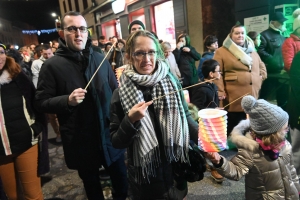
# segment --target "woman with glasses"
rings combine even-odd
[[[240,120],[247,118],[241,106],[241,99],[234,102],[233,101],[247,93],[257,98],[262,84],[262,81],[266,79],[267,75],[265,64],[261,60],[255,49],[253,42],[246,34],[246,30],[244,26],[240,25],[234,25],[232,28],[230,33],[224,41],[223,46],[215,51],[214,59],[220,64],[220,70],[222,73],[221,79],[214,81],[218,88],[218,94],[220,101],[220,105],[221,107],[233,102],[233,103],[226,107],[228,119],[227,134],[229,135],[234,126],[238,124]]]
[[[171,162],[187,162],[188,147],[190,138],[197,143],[197,139],[198,125],[191,117],[184,99],[182,91],[171,95],[166,94],[181,89],[179,81],[171,74],[158,41],[152,33],[140,30],[131,34],[127,40],[125,53],[129,62],[120,78],[120,87],[114,91],[111,103],[111,115],[110,122],[111,139],[112,143],[115,148],[127,148],[128,156],[128,177],[130,189],[129,193],[131,199],[183,199],[187,193],[187,188],[186,181],[174,177]]]
[[[299,199],[300,190],[299,179],[293,164],[292,146],[286,139],[286,135],[289,129],[288,123],[289,117],[287,113],[281,108],[262,99],[256,100],[252,95],[244,96],[241,102],[242,109],[248,114],[249,119],[241,121],[232,131],[232,142],[238,147],[238,152],[230,161],[222,156],[218,159],[212,161],[218,172],[229,179],[238,181],[245,175],[245,200],[251,200],[258,199],[262,200],[277,199],[275,200]]]
[[[0,93],[0,139],[0,178],[2,181],[4,190],[9,200],[10,199],[32,199],[43,200],[43,195],[41,187],[40,177],[38,175],[38,148],[39,136],[43,129],[43,124],[45,121],[44,115],[36,111],[33,104],[35,89],[34,85],[22,71],[21,67],[15,62],[13,58],[7,57],[5,53],[5,47],[0,41],[0,84],[1,88]],[[24,194],[17,193],[19,185]]]

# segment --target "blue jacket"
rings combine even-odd
[[[214,53],[212,52],[204,52],[202,58],[201,57],[200,62],[198,66],[198,76],[201,81],[204,81],[204,77],[202,73],[202,68],[203,62],[209,59],[212,59],[214,55]]]

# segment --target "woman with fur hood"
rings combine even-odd
[[[40,179],[38,172],[38,148],[39,136],[43,129],[44,119],[45,121],[44,114],[38,113],[35,109],[33,105],[35,90],[33,83],[22,71],[21,67],[15,62],[13,58],[7,57],[5,53],[5,46],[0,41],[0,84],[1,88],[0,93],[0,142],[0,179],[2,180],[4,191],[9,199],[31,199],[42,200],[43,196]],[[20,184],[23,194],[20,194],[16,191]]]
[[[249,115],[249,119],[241,121],[233,130],[231,134],[231,139],[238,149],[238,153],[230,161],[222,156],[218,159],[212,161],[218,172],[227,178],[237,181],[245,175],[245,197],[249,200],[274,199],[278,200],[281,199],[299,199],[299,193],[300,189],[299,180],[292,162],[291,144],[286,139],[286,134],[289,130],[288,121],[288,114],[279,107],[261,99],[257,100],[251,96],[245,96],[242,100],[242,106],[245,112]]]

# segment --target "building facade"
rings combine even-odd
[[[15,46],[22,47],[20,46],[28,45],[34,43],[34,44],[38,44],[38,36],[35,34],[30,34],[32,35],[22,33],[22,30],[30,30],[35,28],[28,25],[28,24],[17,22],[13,22],[0,18],[0,41],[4,43],[5,44],[9,44]]]

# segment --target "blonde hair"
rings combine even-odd
[[[282,129],[274,133],[266,135],[260,135],[256,133],[252,130],[251,129],[251,134],[254,138],[258,138],[262,140],[262,143],[266,146],[272,146],[274,150],[275,149],[280,150],[280,145],[285,139],[286,133],[284,132],[284,128],[282,128]]]
[[[164,60],[164,54],[162,50],[158,40],[156,38],[151,32],[144,30],[138,30],[140,31],[133,32],[129,37],[126,42],[125,49],[125,51],[128,56],[130,61],[132,62],[132,59],[135,48],[135,43],[137,38],[141,36],[143,37],[147,37],[153,40],[155,44],[156,48],[156,59],[159,60]]]

